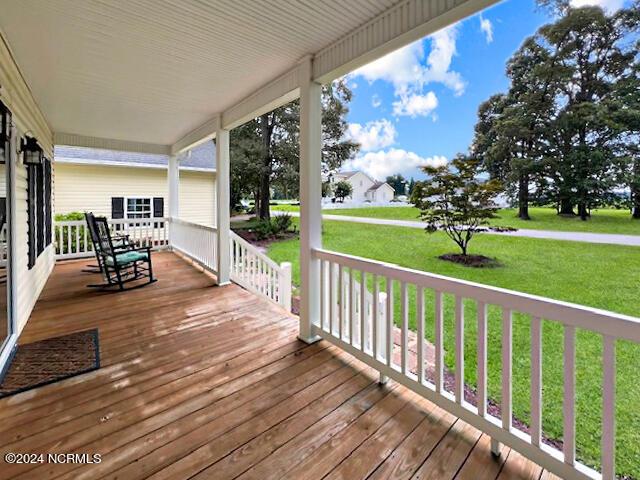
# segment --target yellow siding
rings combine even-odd
[[[62,214],[77,211],[91,211],[98,215],[111,216],[111,198],[119,196],[126,197],[165,197],[165,215],[168,215],[168,202],[167,171],[162,169],[127,167],[82,165],[57,163],[54,189],[55,213]],[[187,221],[213,225],[215,216],[215,173],[180,171],[180,206],[179,217]]]

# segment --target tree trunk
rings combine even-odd
[[[565,197],[561,197],[560,200],[560,209],[558,213],[561,215],[575,215],[573,208],[573,204],[571,200],[570,199]]]
[[[271,138],[271,129],[269,125],[269,114],[265,114],[260,117],[261,132],[263,147],[262,167],[260,175],[260,206],[258,214],[259,218],[263,220],[270,220],[270,186],[271,164],[271,154],[270,150]]]
[[[589,215],[588,209],[586,203],[582,200],[578,205],[578,216],[579,214],[581,221],[585,221],[588,219]]]
[[[518,205],[519,209],[518,214],[518,218],[525,220],[530,220],[529,212],[528,208],[529,198],[529,179],[528,174],[522,173],[519,178]]]

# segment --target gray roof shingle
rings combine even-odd
[[[66,146],[55,146],[54,155],[54,159],[63,159],[70,162],[76,161],[84,163],[96,162],[98,164],[103,162],[116,163],[120,163],[127,166],[136,166],[149,165],[166,166],[168,163],[168,156],[162,155],[127,152],[80,147]],[[192,150],[181,155],[180,164],[181,167],[215,170],[216,164],[215,158],[216,154],[214,142],[208,141],[193,148]]]

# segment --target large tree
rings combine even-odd
[[[634,143],[621,140],[633,135],[627,95],[623,97],[620,91],[637,92],[640,87],[634,63],[637,59],[637,45],[630,41],[638,27],[638,9],[624,9],[609,17],[598,7],[573,8],[565,1],[549,1],[559,18],[555,22],[544,26],[519,49],[508,62],[507,74],[511,82],[508,93],[495,95],[481,105],[472,152],[480,159],[491,176],[503,180],[518,199],[520,218],[529,219],[528,206],[531,200],[530,191],[535,186],[536,201],[552,201],[557,204],[559,213],[572,214],[576,205],[581,219],[586,219],[591,208],[605,202],[620,183],[621,176],[632,179],[629,149],[623,147]],[[625,185],[635,185],[630,179]]]
[[[255,202],[256,214],[263,219],[270,218],[269,203],[272,188],[276,189],[283,195],[298,197],[299,178],[299,101],[294,101],[261,116],[236,129],[231,132],[231,166],[232,188],[236,187],[240,193],[233,193],[231,197],[244,196],[252,196]],[[339,80],[322,87],[322,156],[323,170],[326,172],[338,169],[345,161],[357,152],[359,145],[344,138],[347,127],[346,117],[352,94],[344,80]]]

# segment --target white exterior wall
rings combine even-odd
[[[124,166],[103,166],[56,163],[55,199],[54,210],[57,215],[78,211],[91,211],[98,215],[111,217],[111,197],[163,197],[165,216],[169,213],[167,182],[167,173],[165,169],[144,168]],[[211,226],[215,225],[215,173],[180,170],[179,217],[184,220]]]
[[[356,202],[363,202],[367,200],[366,193],[373,184],[374,182],[368,176],[361,172],[358,172],[345,180],[352,185],[353,191],[350,200]]]
[[[381,203],[390,202],[393,200],[395,192],[391,186],[387,184],[383,184],[383,185],[373,192],[372,191],[372,196],[371,201],[377,203]]]

